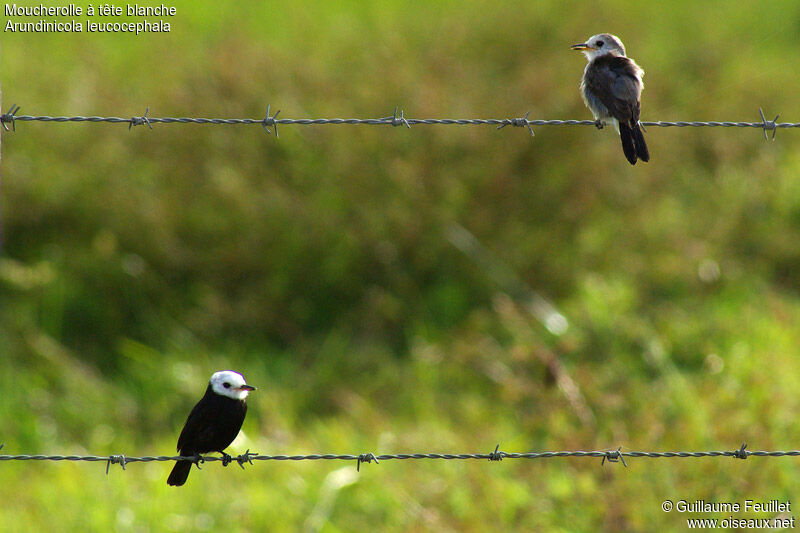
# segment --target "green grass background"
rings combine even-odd
[[[782,129],[772,144],[756,129],[648,128],[651,163],[628,166],[612,129],[539,126],[533,139],[523,129],[461,126],[284,126],[277,140],[257,126],[158,125],[130,130],[123,124],[23,123],[2,136],[2,252],[0,264],[0,439],[7,454],[171,455],[181,426],[213,370],[233,368],[258,387],[234,453],[490,452],[498,442],[508,452],[574,449],[675,450],[800,448],[800,358],[800,132]],[[758,110],[798,122],[800,6],[797,2],[477,2],[180,2],[169,34],[2,34],[2,108],[17,103],[25,114],[134,116],[150,107],[151,116],[262,117],[268,103],[284,117],[381,117],[399,105],[409,117],[502,118],[590,118],[576,87],[586,61],[568,46],[602,30],[617,33],[646,72],[642,120],[759,120]],[[169,463],[130,464],[126,471],[100,463],[0,462],[0,522],[4,531],[503,531],[683,530],[686,514],[661,512],[662,500],[797,500],[800,469],[795,458],[629,459],[628,468],[591,459],[476,461],[388,461],[361,467],[341,462],[262,462],[245,470],[209,463],[180,490],[166,486]],[[451,224],[462,225],[527,285],[551,301],[570,323],[566,333],[554,336],[533,317],[521,299],[446,240]],[[543,362],[550,357],[562,366],[561,382]]]

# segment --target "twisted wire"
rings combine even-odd
[[[270,105],[263,118],[149,117],[149,107],[144,115],[127,118],[114,116],[72,116],[18,115],[19,106],[15,105],[7,112],[0,115],[0,123],[5,130],[15,130],[17,122],[37,121],[44,122],[126,123],[131,127],[146,124],[151,130],[154,124],[260,125],[268,132],[277,134],[277,125],[365,125],[404,126],[408,128],[414,125],[488,125],[495,126],[499,129],[509,126],[526,128],[533,135],[533,126],[601,126],[597,121],[589,120],[529,119],[529,112],[522,117],[512,118],[490,118],[486,119],[474,118],[406,118],[402,110],[395,109],[393,115],[379,118],[277,118],[280,110],[270,116]],[[800,127],[800,122],[777,122],[779,115],[770,121],[766,119],[762,109],[758,109],[762,120],[757,122],[737,121],[640,121],[643,127],[691,127],[756,128],[762,130],[766,140],[768,131],[771,131],[773,140],[777,129]]]
[[[251,464],[255,461],[284,461],[331,460],[356,461],[358,469],[362,463],[377,463],[390,460],[478,460],[501,461],[505,459],[546,459],[570,457],[602,459],[602,463],[620,461],[626,466],[625,458],[681,458],[726,457],[745,459],[751,456],[764,457],[777,457],[800,456],[800,450],[774,451],[751,451],[746,449],[746,443],[734,450],[661,452],[653,451],[621,451],[621,447],[615,450],[526,452],[520,453],[500,451],[498,445],[492,453],[417,453],[377,454],[370,453],[352,454],[261,455],[248,451],[238,456],[144,456],[110,455],[106,456],[90,455],[0,455],[0,461],[73,461],[106,462],[108,467],[113,464],[120,464],[124,469],[127,464],[137,462],[163,462],[184,460],[196,463],[222,461],[224,466],[231,462],[236,462],[243,468],[245,463]]]

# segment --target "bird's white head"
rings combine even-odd
[[[246,384],[244,377],[240,373],[233,371],[227,370],[217,372],[212,375],[209,382],[212,389],[215,393],[224,396],[237,400],[244,400],[251,391],[255,390],[255,387]]]
[[[592,36],[584,43],[572,45],[570,49],[583,52],[590,62],[597,57],[609,54],[617,56],[626,56],[624,45],[619,38],[611,34],[604,33]]]

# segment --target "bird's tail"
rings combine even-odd
[[[619,121],[619,132],[623,150],[626,157],[630,164],[635,165],[637,161],[637,149],[634,138],[635,137],[634,130],[626,123]],[[635,129],[638,130],[638,124]],[[641,137],[641,132],[638,133]],[[644,142],[642,137],[642,143]]]
[[[641,128],[637,122],[633,124],[632,128],[633,136],[633,140],[638,158],[645,162],[648,162],[650,157],[649,153]]]
[[[168,478],[168,485],[173,486],[182,486],[186,481],[190,472],[193,463],[190,461],[177,461]]]

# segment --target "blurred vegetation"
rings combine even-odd
[[[406,128],[343,126],[283,127],[277,140],[257,126],[160,125],[128,131],[124,125],[18,123],[16,133],[3,133],[2,236],[0,275],[0,436],[4,453],[170,454],[186,415],[215,369],[236,368],[259,388],[233,453],[483,452],[576,449],[681,450],[798,448],[800,309],[800,136],[783,129],[770,144],[754,129],[648,129],[652,162],[629,167],[611,129],[537,127],[535,139],[517,128],[418,126]],[[181,1],[169,35],[4,35],[2,62],[3,110],[20,103],[24,114],[134,116],[149,106],[152,116],[262,117],[269,103],[285,117],[379,117],[400,105],[409,117],[481,117],[590,118],[576,89],[585,61],[568,46],[602,30],[617,33],[646,72],[643,120],[758,120],[758,108],[796,122],[800,56],[793,54],[800,28],[800,5],[795,2],[449,2],[214,3]],[[661,512],[663,499],[725,501],[793,499],[800,473],[796,459],[753,459],[734,462],[726,459],[630,460],[627,467],[577,459],[478,463],[388,461],[362,467],[329,462],[259,463],[244,472],[210,463],[179,491],[166,486],[166,464],[136,464],[104,474],[101,464],[19,463],[0,464],[0,520],[8,531],[115,531],[404,530],[643,530],[684,527],[685,514]],[[459,224],[569,320],[568,330],[552,334],[485,271],[446,240],[450,225]]]

